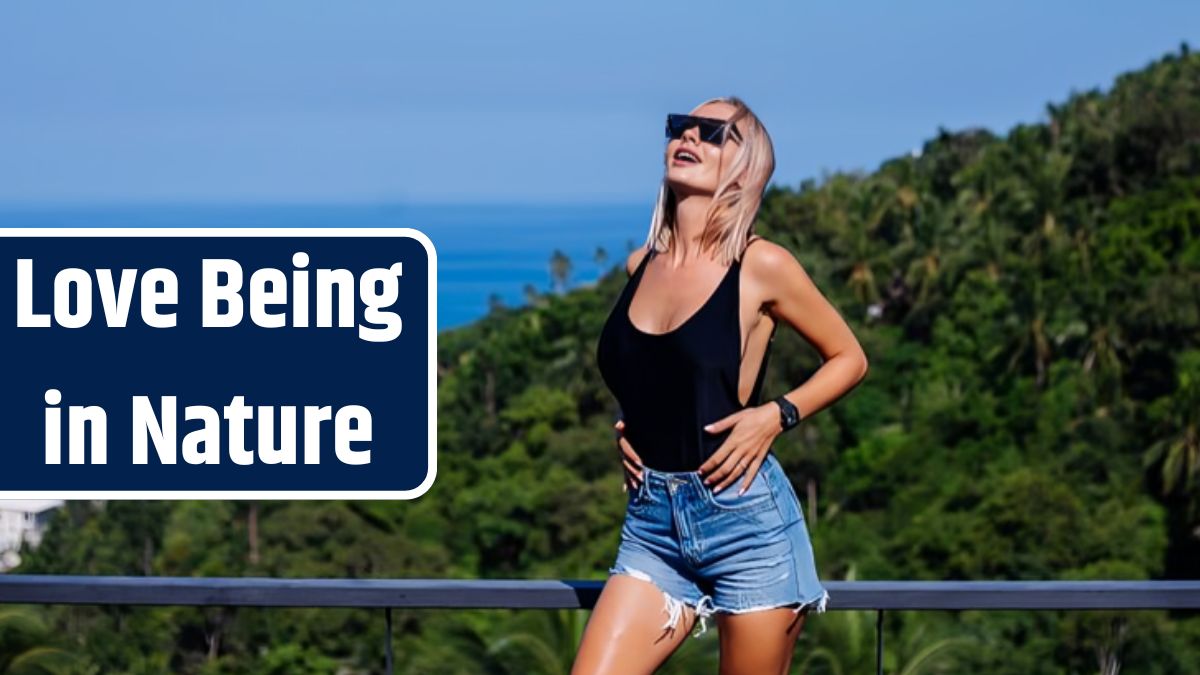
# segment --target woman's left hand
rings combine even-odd
[[[779,409],[775,403],[771,402],[751,408],[745,408],[704,427],[710,433],[719,433],[733,426],[731,433],[718,450],[698,468],[706,485],[715,485],[714,492],[718,492],[744,474],[739,494],[743,494],[752,482],[773,441],[782,431]]]

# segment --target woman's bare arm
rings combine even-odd
[[[824,361],[820,368],[804,383],[785,394],[805,418],[830,405],[858,384],[866,376],[868,365],[866,355],[854,334],[838,312],[819,290],[799,262],[788,249],[768,241],[746,248],[743,258],[743,267],[749,295],[778,321],[787,323],[817,349]],[[777,403],[769,402],[739,411],[704,427],[711,433],[720,433],[732,427],[731,433],[713,455],[698,468],[708,484],[718,492],[742,476],[741,490],[748,488],[774,440],[782,431]]]
[[[786,394],[786,398],[798,407],[803,417],[808,417],[833,403],[859,383],[868,373],[868,360],[856,336],[837,310],[820,291],[801,264],[789,250],[775,243],[765,241],[747,249],[744,264],[752,283],[760,289],[762,304],[776,319],[787,323],[811,344],[822,356],[824,363],[806,382]]]

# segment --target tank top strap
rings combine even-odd
[[[635,270],[633,277],[635,284],[639,281],[650,259],[655,255],[656,251],[652,247],[648,247],[647,252],[643,255],[641,260]]]
[[[639,270],[644,268],[649,261],[657,252],[655,248],[651,247],[647,247],[647,253],[643,256],[641,261],[638,266]]]
[[[635,294],[650,258],[654,255],[654,248],[649,248],[638,264],[633,273],[630,277],[623,290],[619,304],[626,309],[632,303],[632,299]]]

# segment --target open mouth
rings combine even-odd
[[[688,150],[684,149],[678,149],[673,156],[673,160],[675,164],[696,164],[700,163],[700,159],[695,154]]]

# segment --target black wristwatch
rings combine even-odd
[[[780,420],[783,431],[786,431],[798,425],[802,418],[796,406],[783,396],[781,396],[773,400],[780,407]]]

